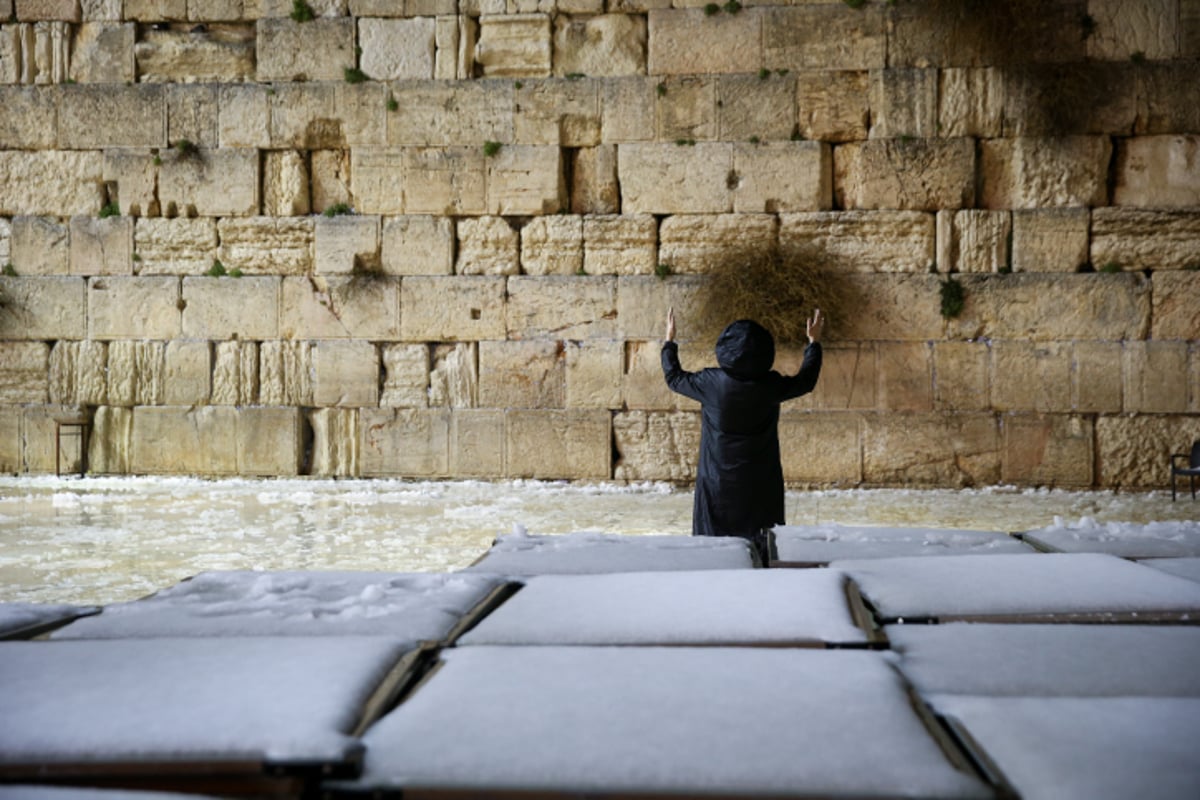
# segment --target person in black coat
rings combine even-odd
[[[819,377],[822,360],[820,337],[825,324],[819,308],[805,326],[809,341],[798,373],[789,377],[772,370],[775,354],[774,339],[768,330],[752,320],[738,320],[725,327],[716,344],[717,367],[689,373],[679,363],[673,309],[668,312],[666,335],[661,354],[664,377],[671,390],[700,402],[702,419],[700,453],[695,484],[692,535],[744,537],[754,545],[765,567],[767,530],[784,522],[784,488],[777,426],[781,403],[812,391]]]

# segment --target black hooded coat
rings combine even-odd
[[[777,426],[781,402],[809,393],[817,383],[822,361],[821,344],[813,342],[806,347],[802,364],[796,376],[785,376],[771,369],[775,355],[774,339],[764,327],[748,319],[731,323],[718,338],[716,352],[719,367],[693,372],[682,370],[675,342],[664,343],[661,356],[665,380],[672,390],[702,403],[701,445],[694,494],[693,535],[752,535],[760,530],[784,523],[784,488]]]

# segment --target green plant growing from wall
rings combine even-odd
[[[741,3],[736,0],[728,0],[722,7],[725,12],[732,15],[739,13],[742,9]]]
[[[348,67],[343,70],[344,79],[346,83],[355,84],[362,83],[367,80],[366,74],[360,69],[356,67]]]
[[[587,273],[583,265],[580,265],[577,269],[575,273],[576,276],[587,276]]]
[[[484,155],[489,158],[499,153],[503,146],[500,142],[488,140],[484,142],[483,149]]]
[[[214,259],[212,265],[206,273],[207,276],[212,277],[221,277],[226,275],[227,273],[226,269],[222,262],[218,259]]]
[[[243,276],[243,272],[240,268],[234,267],[228,271],[228,275],[233,278],[239,278]]]
[[[132,254],[131,258],[134,263],[139,263],[142,261],[142,257],[136,252]]]
[[[865,4],[865,0],[843,0],[844,4],[851,8],[854,9],[862,8]]]
[[[101,219],[105,219],[111,217],[119,217],[121,212],[119,205],[116,201],[114,201],[107,204],[100,209],[98,216]]]
[[[3,275],[10,277],[14,277],[18,274],[13,263],[8,261],[3,268]]]
[[[771,72],[768,68],[764,67],[759,69],[758,76],[760,80],[766,80],[771,76]]]
[[[716,3],[707,3],[703,9],[705,16],[713,16],[720,13],[721,7]]]
[[[962,284],[954,277],[949,277],[944,281],[940,283],[940,291],[941,315],[947,319],[957,318],[965,308],[965,290]]]
[[[336,216],[345,215],[350,215],[354,213],[352,208],[346,203],[340,202],[327,207],[323,213],[325,216],[331,218]]]
[[[153,164],[157,167],[162,165],[162,160],[161,155],[155,154],[153,158]]]
[[[565,78],[570,81],[577,81],[582,79],[586,77],[584,73],[576,72],[566,73]]]
[[[1146,54],[1142,51],[1136,51],[1130,54],[1130,61],[1134,64],[1140,65],[1145,63],[1147,59]]]
[[[386,104],[387,110],[393,112],[397,111],[399,108],[399,104],[395,97],[389,94]]]
[[[289,17],[294,21],[300,23],[311,21],[315,18],[314,12],[305,0],[293,0],[292,5],[292,10]]]
[[[677,146],[695,146],[696,142],[694,139],[687,139],[682,138],[674,140]]]
[[[524,86],[523,82],[518,80],[514,82],[514,89],[519,91],[520,90],[524,88]]]
[[[665,84],[660,82],[656,86],[656,94],[660,97],[667,95],[667,88]]]
[[[1123,271],[1121,265],[1115,261],[1109,261],[1102,265],[1099,271],[1108,274],[1119,273]]]
[[[191,141],[187,139],[180,139],[175,143],[174,147],[179,156],[184,158],[193,156],[198,153],[198,147]]]
[[[660,280],[664,280],[668,277],[673,274],[673,268],[668,264],[660,261],[655,268],[655,274]]]

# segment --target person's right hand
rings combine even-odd
[[[810,343],[819,342],[824,326],[824,317],[819,309],[815,309],[814,316],[806,321],[806,333]]]
[[[673,307],[669,307],[666,325],[666,334],[665,339],[668,343],[674,341],[676,327],[674,318]]]

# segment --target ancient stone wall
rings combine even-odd
[[[657,359],[666,308],[676,306],[686,367],[711,365],[711,343],[687,338],[711,256],[748,242],[822,257],[853,291],[852,310],[828,330],[825,373],[815,394],[788,406],[780,423],[787,479],[816,485],[1025,485],[1163,487],[1169,458],[1200,435],[1200,0],[766,0],[720,5],[686,0],[0,0],[0,471],[45,472],[55,469],[55,418],[81,409],[93,422],[87,467],[97,473],[690,480],[698,444],[697,406],[665,389]],[[943,317],[939,289],[950,278],[964,287],[963,312]],[[80,453],[65,439],[66,467],[77,467]],[[800,353],[786,350],[777,366],[794,369]]]

